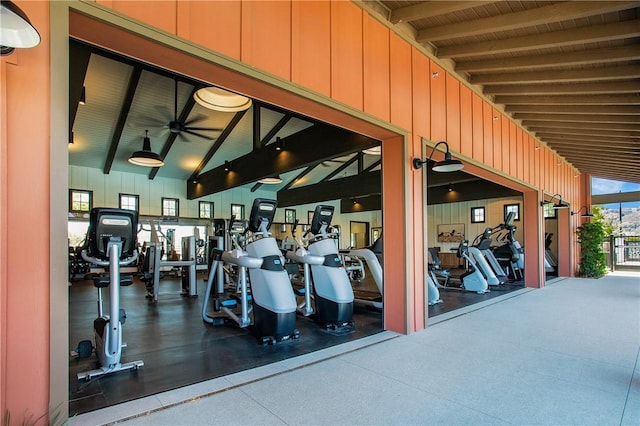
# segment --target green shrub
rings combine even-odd
[[[579,273],[579,276],[584,277],[598,278],[606,275],[606,259],[605,254],[602,250],[602,245],[606,235],[602,223],[598,222],[587,222],[577,228],[578,241],[581,247]]]

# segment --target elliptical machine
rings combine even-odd
[[[292,338],[297,340],[299,333],[295,326],[297,304],[288,275],[283,266],[284,260],[275,240],[268,231],[273,219],[277,205],[276,200],[254,199],[248,226],[244,233],[251,232],[251,236],[244,250],[237,248],[230,251],[212,250],[213,262],[209,274],[202,311],[203,322],[215,325],[224,324],[224,318],[211,316],[207,313],[215,278],[223,275],[217,271],[222,267],[222,262],[230,263],[238,266],[238,283],[240,298],[234,295],[229,298],[216,298],[214,302],[214,311],[221,311],[243,328],[253,325],[252,329],[259,342],[272,344]],[[241,306],[241,311],[238,317],[233,311],[239,302]],[[247,279],[247,269],[251,286],[251,295]],[[253,312],[253,324],[249,316]]]
[[[468,264],[468,270],[460,276],[461,283],[464,290],[471,291],[481,294],[489,292],[487,281],[478,268],[477,265],[468,253],[468,240],[462,240],[459,245],[456,254],[458,258],[464,258]]]
[[[310,233],[315,236],[310,240],[308,247],[309,254],[324,258],[324,262],[320,265],[314,264],[310,265],[314,292],[315,308],[318,322],[327,329],[346,331],[352,329],[354,325],[353,319],[353,312],[354,294],[346,271],[343,265],[335,242],[328,231],[334,212],[334,206],[319,205],[315,208],[311,226],[305,235]]]
[[[95,351],[101,368],[77,374],[78,380],[89,380],[95,377],[123,370],[136,370],[145,364],[140,360],[121,364],[122,348],[127,346],[122,341],[122,325],[127,317],[124,310],[120,308],[120,285],[132,285],[132,275],[120,275],[120,267],[131,264],[137,259],[138,255],[136,248],[138,213],[130,210],[107,208],[93,208],[90,213],[90,222],[87,235],[86,248],[82,250],[82,257],[88,262],[101,266],[109,266],[109,273],[94,278],[94,284],[98,289],[98,317],[94,322]],[[79,343],[78,348],[78,353],[80,357],[90,356],[92,348],[90,341],[86,340]],[[103,287],[109,287],[109,315],[104,315],[102,304],[102,291]]]

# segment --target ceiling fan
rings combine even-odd
[[[186,138],[184,134],[187,134],[211,141],[216,138],[201,132],[219,132],[223,130],[222,128],[210,127],[197,127],[192,125],[208,119],[210,117],[200,114],[189,120],[184,119],[181,121],[178,115],[178,79],[174,77],[174,107],[173,116],[167,125],[166,120],[160,120],[154,119],[155,124],[142,124],[140,125],[146,128],[153,127],[159,127],[166,130],[180,138],[182,141],[190,142],[190,140]],[[192,97],[189,101],[191,104],[191,109],[195,103]],[[167,108],[161,108],[167,112]]]

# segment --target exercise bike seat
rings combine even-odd
[[[107,288],[110,284],[110,274],[102,274],[93,278],[94,286],[98,288]],[[129,274],[120,274],[120,286],[130,286],[133,282],[133,276]]]

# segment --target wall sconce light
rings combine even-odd
[[[224,165],[224,170],[225,172],[229,172],[231,170],[232,166],[231,162],[227,160],[225,160]]]
[[[285,143],[284,142],[280,137],[277,137],[275,143],[275,147],[276,151],[282,151],[284,148]]]
[[[143,150],[134,152],[128,160],[129,163],[141,166],[150,167],[159,167],[164,165],[162,158],[156,153],[151,150],[151,146],[150,139],[148,136],[148,130],[145,130],[145,136],[143,140]]]
[[[445,159],[441,161],[436,162],[432,168],[433,171],[438,172],[452,172],[461,170],[464,166],[460,160],[453,160],[450,153],[448,145],[445,141],[440,141],[434,146],[430,155],[426,160],[422,160],[419,158],[413,158],[413,166],[415,169],[419,169],[426,163],[431,159],[436,150],[439,145],[444,144],[446,148]]]
[[[453,192],[454,190],[454,186],[451,182],[448,187],[448,192]]]
[[[554,194],[549,201],[541,201],[540,203],[541,207],[545,207],[544,206],[549,204],[553,204],[553,200],[556,198],[558,199],[558,203],[553,206],[554,209],[562,209],[569,208],[569,205],[563,202],[562,198],[560,194]]]
[[[358,200],[357,199],[353,199],[352,203],[355,205],[358,204]]]
[[[84,85],[82,88],[81,96],[79,102],[80,105],[85,105],[86,103],[86,89]]]
[[[0,56],[10,55],[17,48],[29,48],[37,46],[41,40],[39,33],[33,26],[24,12],[12,2],[8,0],[2,0],[0,3],[0,20],[2,24],[0,27]]]
[[[278,184],[282,183],[282,180],[280,176],[276,174],[276,175],[269,176],[258,180],[258,183],[265,184]]]
[[[594,216],[592,212],[590,212],[587,206],[582,206],[579,210],[574,212],[575,211],[570,212],[571,216],[580,213],[584,208],[586,212],[581,215],[582,218],[590,218]]]

